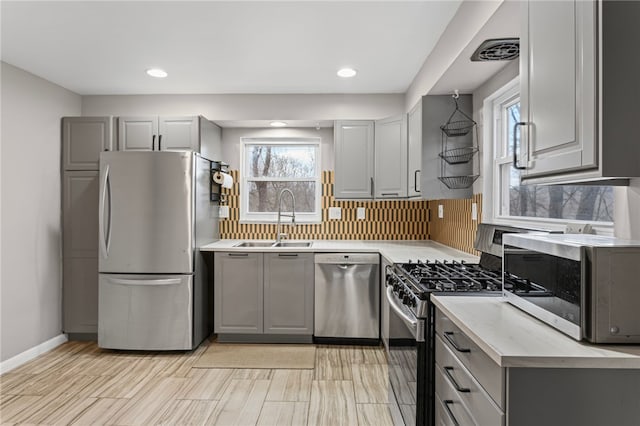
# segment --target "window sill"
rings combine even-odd
[[[559,231],[564,232],[568,223],[576,223],[591,224],[593,229],[597,235],[612,236],[614,235],[614,227],[613,223],[599,223],[590,221],[586,221],[559,219],[524,218],[504,217],[494,217],[492,220],[493,223],[498,224],[524,228],[528,228],[552,231]]]

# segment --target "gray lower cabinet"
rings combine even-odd
[[[314,266],[312,253],[265,253],[215,252],[214,257],[214,331],[219,334],[258,334],[313,335],[313,316]]]
[[[214,256],[214,332],[219,333],[239,333],[260,334],[263,330],[263,253],[216,252]]]
[[[264,333],[273,334],[304,334],[309,335],[313,334],[314,272],[314,266],[313,253],[264,253]]]
[[[443,313],[438,309],[436,316],[435,359],[435,425],[554,426],[576,425],[587,426],[612,425],[637,425],[640,418],[640,405],[636,402],[640,391],[640,369],[500,367],[473,341]]]

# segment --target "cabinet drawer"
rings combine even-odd
[[[504,396],[504,392],[505,374],[504,369],[500,367],[492,360],[454,324],[439,310],[437,310],[436,317],[436,333],[440,337],[443,344],[454,354],[499,406],[504,409],[505,405]]]
[[[439,336],[436,336],[435,350],[436,352],[436,368],[448,383],[455,389],[457,398],[463,401],[466,406],[477,423],[481,425],[502,425],[504,422],[504,414],[501,409],[491,398],[467,369],[463,366],[458,358],[450,350]],[[438,392],[438,386],[435,391]]]
[[[450,392],[443,390],[443,396],[442,396],[436,392],[435,399],[435,425],[440,426],[476,426],[471,416],[460,400],[453,398],[455,391],[452,387]],[[438,374],[436,371],[436,387],[438,383]]]

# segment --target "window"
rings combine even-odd
[[[241,222],[277,222],[278,197],[283,188],[288,188],[293,192],[295,199],[296,223],[319,223],[321,219],[320,144],[320,138],[297,139],[269,138],[241,138],[241,148],[242,152],[240,218]],[[290,196],[284,195],[282,203],[282,211],[290,213],[292,209]],[[291,219],[285,218],[286,223]]]
[[[485,102],[485,111],[490,110],[485,125],[492,130],[492,137],[484,140],[493,140],[493,146],[484,145],[494,154],[491,173],[493,177],[493,191],[488,192],[494,195],[490,210],[495,221],[540,221],[549,224],[554,222],[564,225],[568,221],[586,221],[610,228],[613,221],[613,188],[609,186],[575,185],[520,185],[520,171],[513,167],[513,149],[519,147],[519,132],[513,133],[515,123],[520,122],[520,102],[518,81],[514,80]]]

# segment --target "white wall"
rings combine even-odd
[[[618,187],[614,189],[614,236],[621,238],[640,240],[640,179],[632,179],[631,184],[627,187]]]
[[[404,112],[404,94],[356,95],[241,95],[209,95],[106,95],[86,96],[82,97],[82,115],[88,116],[101,115],[203,115],[214,122],[218,120],[324,120],[347,119],[381,119]]]
[[[60,120],[62,116],[81,114],[81,97],[61,87],[5,63],[1,63],[1,152],[1,227],[2,231],[0,296],[1,302],[0,325],[1,337],[0,360],[4,361],[59,335],[62,329],[61,293],[61,213]]]
[[[303,138],[321,137],[321,170],[334,170],[333,132],[333,128],[321,128],[319,131],[314,128],[243,128],[222,128],[222,159],[230,165],[230,169],[240,170],[240,138],[246,137],[255,138],[271,138],[275,137],[292,138],[298,137]]]
[[[417,103],[421,96],[429,94],[429,92],[469,43],[501,5],[504,0],[480,0],[476,1],[463,1],[458,10],[417,74],[405,94],[405,112],[409,111]]]

